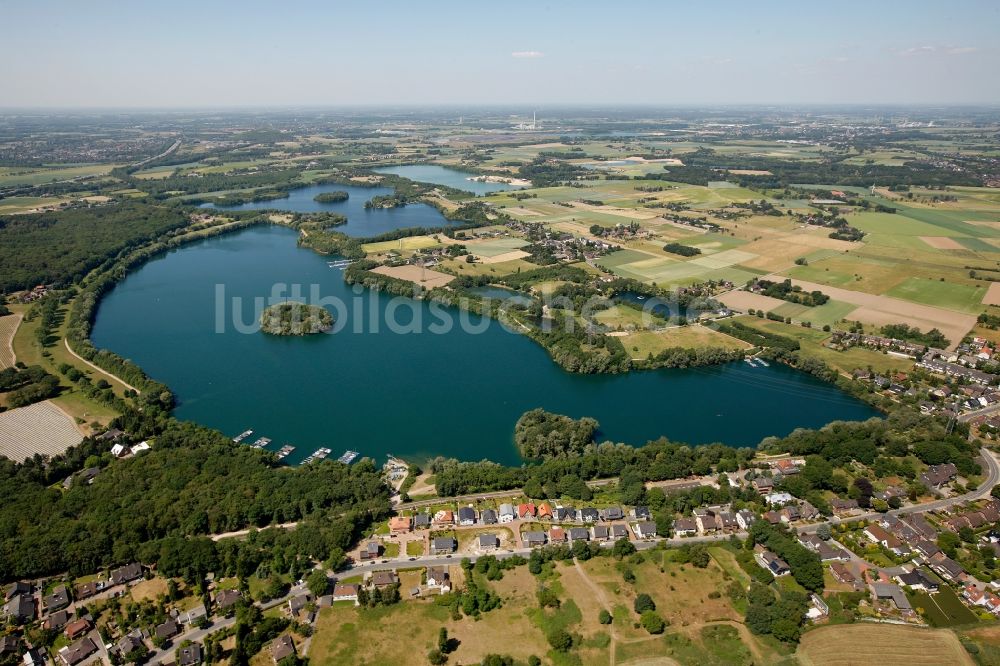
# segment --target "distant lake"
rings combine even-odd
[[[397,175],[418,182],[440,185],[471,192],[479,196],[490,192],[520,189],[520,187],[506,183],[471,181],[467,179],[479,174],[443,167],[438,165],[419,164],[378,168],[373,170],[377,173]]]
[[[464,313],[470,323],[484,328],[476,335],[456,325],[446,333],[392,333],[385,328],[353,332],[356,320],[438,321],[430,304],[348,287],[340,270],[328,266],[329,258],[296,246],[296,232],[282,226],[257,226],[189,244],[153,259],[130,274],[101,301],[93,329],[93,342],[139,364],[152,377],[168,384],[178,397],[177,418],[203,423],[232,437],[248,428],[273,440],[272,451],[289,442],[298,448],[287,460],[294,465],[320,447],[331,447],[334,459],[348,448],[382,461],[388,452],[419,462],[435,455],[520,464],[511,433],[522,412],[537,407],[576,417],[592,416],[601,423],[601,439],[639,444],[662,435],[684,442],[755,445],[767,435],[784,435],[799,427],[819,427],[835,419],[858,420],[877,415],[873,409],[829,384],[775,363],[768,367],[752,367],[742,362],[707,368],[637,372],[621,375],[574,375],[561,370],[536,343],[493,322]],[[321,297],[336,297],[353,304],[344,316],[345,330],[301,338],[285,338],[236,331],[227,318],[225,330],[216,332],[216,288],[223,285],[227,299],[243,298],[242,321],[254,322],[252,299],[269,296],[275,283],[317,285]]]
[[[403,228],[422,227],[440,227],[451,223],[437,209],[424,203],[409,204],[403,207],[387,209],[366,209],[363,204],[375,196],[392,194],[394,189],[385,187],[363,187],[334,184],[310,186],[292,190],[286,198],[227,206],[216,206],[210,202],[201,206],[225,210],[261,210],[270,209],[304,213],[324,211],[342,214],[348,217],[347,224],[336,227],[335,230],[357,237],[369,237]],[[345,191],[349,196],[347,201],[324,203],[316,202],[314,198],[323,192]]]

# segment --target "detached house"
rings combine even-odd
[[[476,512],[472,507],[460,507],[458,512],[459,524],[463,526],[470,526],[475,524],[476,520]]]
[[[512,504],[508,503],[502,503],[499,508],[499,523],[503,524],[508,523],[513,521],[516,515]]]

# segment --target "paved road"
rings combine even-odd
[[[960,415],[957,419],[959,422],[966,423],[980,417],[988,416],[995,413],[1000,412],[1000,403],[992,405]]]
[[[981,499],[990,495],[992,488],[1000,482],[1000,464],[994,454],[986,448],[981,448],[981,457],[989,470],[987,477],[976,490],[957,496],[920,504],[904,507],[900,509],[889,511],[889,515],[899,516],[913,513],[938,510],[948,508],[957,504]],[[877,518],[883,515],[877,512],[869,512],[864,514],[842,518],[834,517],[827,521],[802,527],[798,531],[804,534],[815,533],[821,525],[826,524],[834,525],[844,522],[855,522],[861,520]]]

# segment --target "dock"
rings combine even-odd
[[[357,459],[360,454],[355,451],[347,450],[338,458],[338,462],[349,465]]]
[[[344,269],[352,263],[352,260],[341,260],[331,261],[327,262],[328,267],[336,269]]]
[[[233,443],[240,443],[249,437],[253,434],[253,429],[248,429],[243,432],[232,439]]]
[[[322,460],[328,457],[328,455],[332,453],[332,449],[321,447],[314,452],[303,461],[303,464],[307,464],[318,460]]]
[[[754,359],[763,366],[765,367],[769,367],[769,363],[763,359],[759,358]]]
[[[277,457],[280,461],[285,458],[293,452],[294,452],[296,447],[291,445],[285,445],[277,452]]]
[[[261,437],[254,442],[253,441],[252,447],[256,449],[260,449],[264,448],[271,443],[272,439],[265,437]]]

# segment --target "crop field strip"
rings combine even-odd
[[[22,317],[21,313],[16,313],[0,317],[0,370],[14,365],[16,359],[13,350],[13,339]]]
[[[80,443],[83,438],[70,417],[48,400],[0,413],[0,455],[19,462],[38,454],[49,456],[62,453],[67,449]]]

